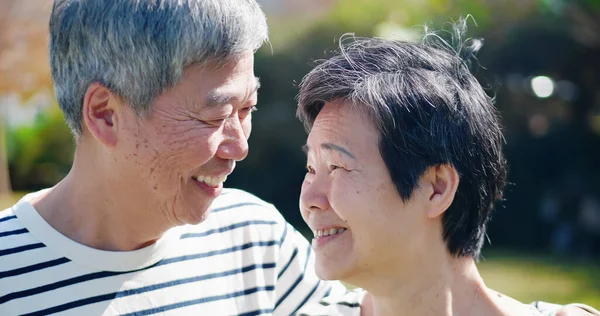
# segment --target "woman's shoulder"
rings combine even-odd
[[[502,315],[535,316],[546,316],[547,314],[541,313],[535,305],[529,304],[525,304],[519,301],[501,293],[491,290],[493,296],[496,304],[500,311]]]
[[[532,302],[531,306],[534,306],[536,310],[537,310],[544,316],[555,316],[558,309],[563,307],[580,309],[587,312],[591,315],[595,315],[600,316],[600,311],[599,311],[592,307],[584,304],[578,303],[573,303],[566,305],[561,305],[540,301]]]

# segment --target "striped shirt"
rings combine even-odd
[[[296,316],[330,315],[331,316],[335,315],[344,316],[361,316],[360,306],[365,296],[366,292],[365,290],[358,288],[351,291],[349,291],[342,297],[326,297],[317,304],[307,304],[298,311]]]
[[[54,229],[39,215],[30,202],[31,195],[25,197],[11,208],[0,213],[0,315],[136,315],[162,314],[171,315],[291,315],[310,302],[315,304],[324,297],[341,297],[347,292],[340,283],[320,281],[314,273],[314,256],[307,240],[290,226],[273,206],[248,193],[238,190],[227,189],[212,203],[212,212],[204,223],[173,228],[153,245],[131,252],[115,252],[93,249],[69,239]],[[360,310],[357,303],[354,310]]]

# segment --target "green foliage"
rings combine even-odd
[[[61,180],[68,172],[72,163],[74,148],[74,140],[57,105],[38,114],[33,125],[9,127],[7,133],[7,152],[12,183],[15,190],[24,190],[28,191],[51,186]]]

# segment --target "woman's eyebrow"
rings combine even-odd
[[[321,143],[320,147],[324,149],[329,150],[337,151],[353,159],[357,158],[349,151],[343,147],[332,143]],[[310,151],[310,147],[307,144],[302,146],[302,150],[306,155]]]

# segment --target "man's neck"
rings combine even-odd
[[[112,183],[108,185],[101,172],[92,168],[84,168],[76,158],[71,171],[66,177],[46,194],[32,201],[34,206],[42,218],[58,231],[69,238],[81,244],[97,249],[113,251],[131,251],[150,245],[160,238],[164,232],[170,228],[165,220],[156,219],[158,212],[152,214],[149,208],[143,208],[143,201],[135,201],[127,194],[127,190],[120,190],[118,184]],[[84,172],[92,169],[96,172]]]

